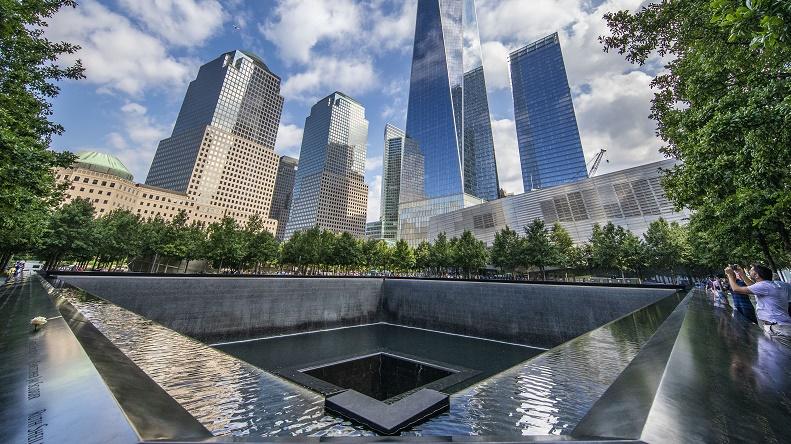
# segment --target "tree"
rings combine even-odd
[[[594,224],[590,241],[590,262],[593,267],[609,271],[618,271],[624,279],[624,271],[634,271],[640,277],[643,270],[648,264],[648,256],[645,245],[641,240],[630,231],[608,222],[604,227]]]
[[[229,267],[238,270],[243,259],[244,249],[243,238],[235,220],[228,216],[224,216],[220,221],[210,224],[208,230],[209,233],[206,247],[207,258],[213,261],[213,266],[220,270],[224,267]]]
[[[362,261],[362,250],[361,245],[349,232],[342,232],[335,242],[333,255],[334,255],[336,263],[345,270],[347,271],[360,265]]]
[[[453,265],[453,255],[450,244],[445,233],[442,232],[437,235],[435,242],[431,245],[431,266],[436,270],[436,274],[440,274],[447,271],[448,268]]]
[[[157,215],[156,217],[146,220],[140,227],[140,235],[142,247],[140,256],[152,258],[152,263],[149,272],[153,273],[158,270],[159,260],[159,256],[163,254],[165,242],[167,238],[168,224],[161,216]]]
[[[415,267],[416,269],[424,272],[431,268],[431,245],[426,241],[421,241],[415,250]]]
[[[242,262],[245,267],[253,266],[255,274],[259,273],[261,264],[268,264],[272,262],[277,258],[278,250],[278,246],[273,234],[264,228],[263,219],[257,214],[250,216],[246,225],[240,234],[243,247]]]
[[[545,272],[545,266],[556,263],[558,254],[557,250],[551,241],[550,234],[545,225],[543,219],[535,218],[531,224],[525,227],[525,236],[522,242],[521,257],[521,262],[527,267],[535,266],[542,272],[542,279],[546,279]]]
[[[141,225],[140,217],[127,210],[117,209],[102,216],[94,221],[95,248],[100,263],[104,263],[111,267],[114,262],[122,261],[126,263],[127,259],[137,257],[142,250]]]
[[[578,251],[575,250],[575,246],[572,238],[568,231],[558,222],[555,222],[552,227],[549,233],[550,240],[555,249],[556,256],[555,259],[556,264],[564,268],[574,268],[579,261],[577,260]]]
[[[749,251],[753,245],[774,268],[780,268],[791,255],[791,238],[787,227],[791,225],[791,141],[791,75],[787,66],[791,57],[791,11],[786,0],[756,0],[749,2],[733,0],[676,0],[651,3],[636,12],[621,11],[604,15],[612,35],[600,38],[606,51],[615,50],[625,55],[627,61],[643,65],[654,52],[669,60],[663,72],[651,82],[655,91],[651,117],[657,121],[659,135],[666,143],[662,153],[681,161],[666,173],[663,183],[669,197],[677,206],[690,208],[709,224],[696,224],[692,237],[713,238],[723,233],[732,235],[727,240],[732,250]]]
[[[75,7],[76,3],[70,0],[34,1],[0,1],[0,190],[0,267],[3,267],[12,254],[34,247],[33,241],[40,237],[46,226],[47,215],[60,202],[63,187],[56,186],[53,168],[70,166],[76,157],[69,153],[56,153],[48,149],[53,134],[61,134],[64,128],[48,120],[52,112],[49,101],[59,94],[58,80],[83,78],[83,68],[78,60],[73,65],[61,66],[55,63],[61,55],[74,53],[80,47],[64,42],[52,42],[43,37],[46,19],[65,6]]]
[[[521,259],[521,240],[518,234],[507,226],[495,234],[495,238],[491,250],[491,260],[493,265],[499,268],[504,272],[511,274],[520,263]]]
[[[47,228],[44,233],[44,241],[39,251],[40,256],[45,258],[47,270],[57,266],[61,259],[68,257],[83,259],[92,257],[94,252],[94,235],[93,231],[94,223],[94,209],[90,200],[77,198],[56,210],[50,219]]]
[[[643,277],[642,273],[648,266],[649,262],[645,243],[641,240],[629,230],[624,230],[624,235],[621,242],[620,249],[621,255],[618,265],[623,277],[623,272],[628,270],[637,274],[639,280],[642,281]]]
[[[452,243],[452,259],[454,264],[462,270],[465,276],[469,278],[473,272],[476,272],[487,265],[488,254],[485,245],[482,241],[477,240],[469,230],[465,230],[460,238],[453,238]]]
[[[409,246],[406,241],[402,239],[396,242],[395,247],[392,252],[392,263],[394,270],[402,272],[406,272],[415,268],[416,261],[414,251]]]

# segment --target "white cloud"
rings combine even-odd
[[[182,87],[192,76],[196,63],[170,56],[161,41],[133,26],[129,20],[94,1],[86,1],[75,8],[64,8],[51,18],[46,34],[49,39],[58,41],[65,40],[79,45],[83,48],[75,54],[63,56],[63,62],[68,63],[80,58],[85,68],[86,81],[100,86],[101,91],[121,91],[135,96],[150,87]]]
[[[510,69],[507,61],[509,54],[509,49],[498,41],[490,41],[482,44],[482,54],[486,79],[487,89],[492,90],[510,88]]]
[[[373,157],[366,157],[365,172],[368,173],[373,172],[381,169],[383,162],[382,156],[377,156]]]
[[[106,135],[106,140],[111,153],[117,156],[129,169],[133,174],[136,181],[143,182],[146,176],[157,147],[159,140],[169,136],[170,125],[163,125],[150,116],[146,107],[136,102],[128,102],[121,107],[119,117],[123,127],[121,131],[115,131]]]
[[[339,40],[359,32],[361,28],[361,13],[359,5],[351,0],[282,0],[274,10],[274,18],[259,26],[260,32],[277,47],[281,58],[287,61],[310,62],[310,50],[322,39]]]
[[[166,39],[169,44],[188,47],[199,46],[220,29],[227,16],[222,7],[216,0],[163,0],[151,1],[129,0],[120,0],[121,7],[142,23],[147,30]]]
[[[369,36],[364,39],[375,49],[395,50],[406,51],[410,50],[413,42],[417,3],[413,1],[402,1],[399,10],[392,14],[388,15],[382,13],[381,3],[373,5],[372,10],[369,15],[373,26]]]
[[[652,77],[640,71],[617,53],[604,53],[597,37],[610,33],[602,17],[605,12],[626,9],[634,10],[642,6],[644,0],[607,0],[595,7],[588,2],[576,0],[534,0],[528,9],[521,0],[478,0],[478,15],[487,85],[490,91],[498,91],[510,88],[509,68],[507,60],[509,52],[557,31],[559,35],[567,75],[574,95],[573,99],[583,147],[589,160],[601,148],[607,149],[608,163],[602,163],[599,174],[663,158],[657,151],[662,144],[655,134],[655,123],[648,118],[650,104],[653,94],[649,85]],[[521,178],[518,173],[519,163],[515,131],[511,120],[493,121],[501,183],[507,191],[521,191]],[[661,60],[652,57],[650,66],[663,65]],[[509,189],[518,183],[519,189]]]
[[[314,102],[318,99],[337,90],[355,96],[369,91],[376,85],[376,77],[371,60],[348,60],[341,58],[321,57],[312,61],[306,70],[288,77],[283,84],[281,90],[282,95],[288,99],[293,99],[308,102]]]
[[[523,192],[523,187],[520,162],[514,121],[510,119],[492,120],[492,127],[499,182],[501,188],[508,192],[517,194]]]
[[[575,98],[575,107],[583,146],[589,159],[602,148],[607,149],[605,158],[610,161],[602,163],[597,174],[605,173],[662,159],[663,157],[658,151],[662,143],[655,135],[656,123],[648,117],[650,112],[650,101],[653,95],[649,85],[653,77],[638,71],[626,74],[607,76],[593,80],[590,86],[590,92],[582,94]]]
[[[368,192],[367,215],[367,221],[376,221],[380,219],[380,202],[381,196],[382,176],[377,174],[368,184]]]
[[[277,139],[275,148],[278,153],[282,155],[286,155],[297,158],[299,157],[299,151],[303,135],[303,128],[293,124],[286,124],[280,123],[278,131]]]

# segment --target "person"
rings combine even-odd
[[[12,266],[7,267],[5,283],[7,283],[15,277],[15,268]]]
[[[709,289],[712,295],[714,306],[719,307],[725,307],[729,306],[728,300],[723,290],[723,284],[718,276],[712,276],[710,279]]]
[[[791,315],[788,314],[787,307],[791,285],[780,281],[772,281],[772,270],[760,264],[753,264],[748,274],[744,274],[742,278],[747,285],[738,285],[736,272],[731,266],[725,267],[725,273],[734,292],[744,295],[754,294],[756,301],[756,312],[757,318],[766,332],[773,336],[780,336],[791,337]]]
[[[758,322],[753,305],[748,296],[735,292],[729,285],[729,288],[736,312],[754,324],[758,324]],[[733,267],[737,275],[736,283],[741,286],[746,286],[745,280],[745,273],[743,269],[737,265]]]

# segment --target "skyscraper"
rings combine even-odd
[[[481,67],[480,45],[473,0],[423,0],[418,2],[406,129],[406,136],[414,141],[415,146],[404,148],[399,211],[399,236],[413,245],[427,236],[429,217],[489,199],[496,199],[498,186],[484,76]]]
[[[345,231],[359,237],[365,236],[368,189],[364,179],[368,122],[365,118],[365,109],[359,102],[340,92],[336,92],[314,104],[305,123],[291,209],[286,228],[285,239],[290,238],[296,231],[310,228],[315,225],[337,232]]]
[[[292,201],[293,191],[298,164],[298,160],[292,157],[286,156],[281,156],[280,158],[269,217],[278,221],[276,239],[282,240],[284,236],[287,222]]]
[[[202,66],[196,79],[190,83],[171,136],[159,144],[146,180],[146,184],[184,193],[193,198],[199,209],[208,213],[204,219],[212,221],[228,215],[243,223],[253,214],[261,214],[267,229],[275,233],[276,221],[268,218],[279,158],[273,151],[282,109],[283,99],[280,95],[280,79],[256,55],[242,51],[231,51]]]
[[[548,187],[587,178],[587,171],[560,45],[558,35],[555,33],[510,53],[510,63],[515,119],[523,181],[525,191]]]
[[[483,67],[479,65],[464,74],[464,185],[465,193],[487,200],[494,200],[498,198],[499,185],[490,116]]]
[[[385,126],[384,137],[384,144],[380,210],[381,234],[383,239],[397,241],[398,229],[398,213],[400,194],[401,170],[401,162],[405,139],[405,132],[389,123]]]

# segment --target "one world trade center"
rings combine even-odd
[[[407,115],[406,135],[413,143],[405,144],[402,156],[401,181],[401,198],[399,204],[399,237],[413,245],[427,238],[429,217],[498,198],[499,187],[488,102],[481,58],[480,42],[475,11],[474,0],[418,0]]]

